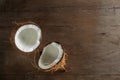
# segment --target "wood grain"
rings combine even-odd
[[[90,0],[92,1],[86,0],[33,0],[0,0],[0,64],[1,62],[0,71],[0,79],[9,80],[119,80],[120,78],[120,32],[119,34],[120,28],[120,1],[118,0]],[[43,43],[41,45],[43,46],[50,42],[55,41],[57,41],[63,44],[66,51],[68,53],[67,72],[63,73],[64,72],[57,72],[52,74],[40,72],[37,72],[31,64],[32,58],[32,56],[30,57],[21,54],[18,51],[14,50],[9,41],[10,35],[12,30],[15,25],[14,22],[24,22],[28,21],[32,21],[35,22],[42,27],[43,39],[42,38]]]

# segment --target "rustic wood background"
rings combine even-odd
[[[120,80],[120,0],[0,0],[0,65],[0,79],[3,80]],[[14,49],[11,45],[9,40],[10,36],[12,30],[15,25],[14,22],[25,22],[27,21],[31,21],[35,22],[41,26],[43,35],[42,43],[41,45],[43,46],[52,41],[57,41],[63,44],[66,51],[68,53],[67,72],[58,72],[51,74],[47,73],[39,72],[31,65],[32,57],[33,56],[29,57],[24,55]]]

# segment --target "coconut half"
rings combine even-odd
[[[23,52],[31,52],[35,51],[38,46],[40,45],[41,33],[41,28],[40,30],[39,26],[36,25],[31,23],[28,23],[24,24],[20,26],[18,26],[19,28],[15,31],[14,36],[11,37],[15,37],[13,39],[14,43],[17,48],[18,49]]]
[[[65,55],[66,57],[66,54],[63,49],[61,45],[55,42],[53,42],[44,47],[42,52],[38,60],[38,64],[37,62],[38,66],[38,68],[46,72],[50,71],[53,72],[59,70],[59,69],[64,70],[65,70],[66,59]]]

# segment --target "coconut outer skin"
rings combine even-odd
[[[38,61],[42,52],[40,53],[36,52],[38,53],[35,53],[34,58],[34,62],[32,63],[33,67],[35,67],[38,71],[47,72],[48,72],[52,73],[57,71],[60,70],[66,71],[66,62],[68,58],[67,52],[66,54],[63,48],[63,55],[61,59],[57,64],[52,67],[48,69],[41,69],[38,65]],[[60,43],[58,42],[57,42],[58,44]],[[60,45],[62,46],[61,43]]]
[[[41,42],[42,44],[42,34],[41,32],[40,44],[39,45],[34,51],[30,52],[24,52],[18,49],[15,44],[15,38],[14,40],[15,36],[15,35],[17,31],[20,27],[24,25],[31,24],[35,25],[39,27],[40,26],[35,23],[36,22],[29,21],[27,22],[17,23],[15,22],[16,25],[13,29],[11,33],[10,41],[14,49],[18,51],[23,53],[23,54],[27,53],[28,54],[39,52],[41,47],[40,46]]]

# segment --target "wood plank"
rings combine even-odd
[[[0,77],[1,79],[10,80],[35,80],[47,80],[45,79],[54,80],[109,80],[120,79],[120,73],[119,75],[120,69],[120,49],[119,51],[120,45],[120,33],[119,35],[120,27],[120,18],[119,20],[120,14],[120,6],[119,8],[120,1],[118,0],[91,0],[93,1],[85,0],[51,0],[53,1],[45,0],[14,0],[10,1],[6,0],[1,0],[0,3],[0,60],[1,64],[0,69]],[[64,72],[58,72],[51,74],[47,73],[39,72],[31,65],[32,57],[33,56],[30,57],[23,55],[19,52],[13,49],[11,45],[9,40],[11,32],[15,25],[14,22],[24,22],[27,21],[32,21],[37,23],[42,29],[43,37],[42,41],[44,42],[40,45],[44,46],[48,43],[53,41],[57,41],[62,43],[64,46],[68,54],[68,58],[67,67],[68,72],[62,73]]]

